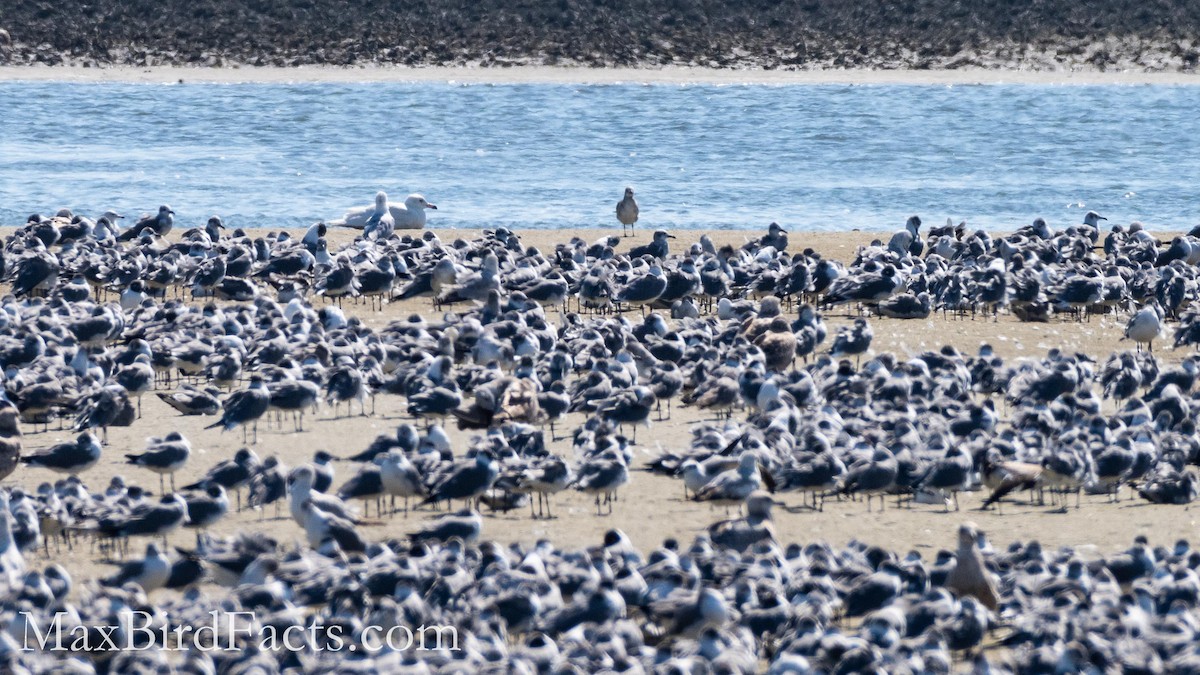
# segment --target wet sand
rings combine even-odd
[[[1051,506],[1004,505],[1003,513],[976,511],[982,497],[978,494],[961,496],[962,513],[945,513],[939,504],[896,509],[891,498],[885,511],[868,513],[864,502],[828,500],[823,514],[800,508],[799,494],[776,495],[791,508],[777,510],[776,523],[782,542],[824,540],[837,544],[857,539],[900,551],[919,549],[927,557],[939,548],[952,547],[959,522],[974,519],[998,547],[1016,539],[1038,539],[1048,546],[1091,545],[1100,553],[1125,548],[1138,533],[1164,543],[1195,535],[1197,511],[1187,507],[1150,505],[1123,492],[1120,503],[1108,503],[1108,496],[1084,496],[1082,509],[1059,513]],[[649,550],[669,536],[685,542],[725,515],[724,509],[684,501],[682,482],[636,469],[610,515],[597,516],[590,496],[565,491],[553,500],[554,519],[532,520],[527,507],[507,514],[484,513],[484,538],[505,542],[533,542],[544,537],[567,548],[598,544],[606,530],[619,527],[641,548]],[[1101,363],[1112,351],[1133,346],[1120,340],[1126,317],[1095,317],[1084,323],[1023,324],[1003,314],[998,321],[945,318],[939,315],[920,322],[871,318],[875,333],[874,352],[889,351],[906,356],[947,344],[972,354],[986,340],[1005,358],[1041,356],[1052,347],[1084,352]],[[129,428],[110,428],[102,462],[81,476],[92,490],[102,490],[114,473],[121,473],[131,482],[157,492],[158,476],[124,463],[124,452],[141,452],[146,438],[180,430],[198,450],[175,480],[181,486],[197,479],[211,466],[243,447],[241,431],[203,430],[214,418],[181,416],[150,394],[143,398],[144,417]],[[259,424],[259,443],[252,448],[262,458],[275,454],[289,467],[308,461],[318,449],[344,457],[363,450],[377,434],[392,434],[397,424],[407,420],[403,398],[381,394],[374,415],[335,418],[331,407],[305,419],[305,432],[294,434],[290,420],[280,429]],[[676,404],[672,418],[638,430],[635,468],[690,439],[689,427],[702,415]],[[278,518],[274,509],[232,513],[211,530],[216,535],[261,531],[288,545],[304,538],[283,504]],[[791,250],[812,247],[831,257],[849,260],[857,246],[884,235],[854,232],[830,234],[791,233]],[[377,328],[414,312],[435,318],[429,299],[389,304],[380,312],[364,304],[345,303],[343,310]],[[371,540],[403,537],[435,513],[425,510],[387,517],[361,530]],[[72,552],[51,550],[51,558],[64,564],[79,579],[109,573],[83,541]],[[523,243],[547,250],[572,234],[591,241],[613,231],[590,230],[574,232],[528,231],[521,233]],[[24,451],[31,452],[74,437],[74,432],[52,426],[47,433],[25,426]],[[60,476],[48,471],[23,467],[5,482],[31,490]],[[758,233],[743,231],[710,231],[714,242],[739,244]],[[342,461],[336,464],[335,488],[354,474],[359,465]],[[843,311],[824,314],[832,334],[851,318]],[[448,427],[457,455],[465,451],[469,435]],[[171,544],[192,547],[195,534],[183,529],[171,536]],[[474,236],[474,232],[435,230],[443,241]],[[701,231],[682,231],[676,244],[683,247],[699,238]],[[1154,353],[1169,362],[1185,356],[1162,345]],[[622,241],[624,247],[649,241],[649,232],[639,228],[637,236]],[[582,415],[573,415],[558,427],[560,434],[584,421]],[[570,459],[569,442],[552,442],[551,450]],[[343,241],[354,232],[334,231],[333,242]],[[40,553],[29,560],[33,566],[46,564]],[[135,540],[130,549],[139,556],[144,544]]]

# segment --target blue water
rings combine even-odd
[[[0,224],[17,224],[31,213],[67,207],[92,215],[110,207],[136,215],[170,202],[182,224],[200,223],[214,212],[234,226],[302,226],[368,202],[379,188],[398,198],[417,190],[441,208],[429,218],[433,227],[571,228],[616,225],[612,210],[626,185],[634,187],[642,207],[642,225],[675,228],[761,228],[773,219],[798,230],[894,229],[913,213],[936,225],[948,217],[995,229],[1018,226],[1041,214],[1056,226],[1075,223],[1091,208],[1118,222],[1141,220],[1155,227],[1189,228],[1200,221],[1200,86],[826,86],[341,84],[100,84],[0,82]]]

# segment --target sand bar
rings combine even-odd
[[[158,66],[152,67],[0,66],[0,81],[40,81],[146,83],[202,82],[209,83],[282,83],[305,82],[363,83],[376,82],[424,82],[477,84],[621,84],[634,83],[676,85],[694,84],[717,85],[968,85],[987,84],[1068,85],[1200,85],[1200,73],[1084,70],[1073,71],[964,69],[946,70],[873,69],[815,70],[719,69],[679,66],[651,68],[606,68],[535,66],[495,67],[304,66],[290,67],[204,67]]]

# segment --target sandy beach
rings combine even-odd
[[[1083,497],[1083,508],[1060,513],[1049,506],[1008,505],[1002,513],[976,511],[981,495],[964,495],[961,512],[944,513],[938,504],[896,509],[892,499],[886,511],[868,513],[863,502],[829,500],[823,514],[801,509],[799,495],[778,495],[790,508],[780,510],[776,522],[782,542],[824,540],[837,544],[856,539],[901,551],[916,549],[928,556],[938,549],[952,546],[958,523],[974,519],[997,543],[1037,538],[1050,547],[1062,545],[1088,546],[1105,553],[1124,548],[1139,533],[1161,543],[1195,534],[1196,510],[1187,507],[1155,506],[1131,497],[1126,489],[1120,503],[1109,503],[1107,496]],[[597,516],[590,497],[568,491],[555,498],[552,520],[532,520],[526,508],[505,514],[485,513],[484,538],[505,542],[532,542],[545,537],[565,547],[596,545],[609,528],[620,528],[641,548],[649,550],[669,536],[685,541],[725,515],[725,510],[683,500],[682,482],[638,470],[620,494],[612,516]],[[987,341],[1005,358],[1039,357],[1052,347],[1082,352],[1101,362],[1113,351],[1132,347],[1120,340],[1125,318],[1094,317],[1088,322],[1021,323],[1005,314],[997,320],[933,317],[919,322],[871,318],[876,334],[873,352],[890,351],[904,357],[947,344],[970,354]],[[241,431],[203,430],[213,418],[181,416],[153,396],[144,397],[144,416],[129,428],[112,428],[101,462],[81,476],[92,489],[101,489],[111,475],[121,473],[131,482],[157,492],[158,476],[125,464],[123,453],[141,451],[147,438],[179,430],[200,450],[176,477],[177,485],[188,484],[243,446]],[[377,434],[392,434],[397,424],[407,420],[403,398],[383,394],[377,398],[374,415],[335,418],[329,408],[306,420],[304,433],[293,433],[290,421],[281,429],[259,425],[259,443],[252,448],[262,459],[274,454],[290,467],[310,460],[317,449],[344,457],[364,449]],[[687,443],[690,426],[703,416],[677,404],[671,418],[638,431],[635,466],[642,466],[663,451]],[[283,509],[281,518],[269,507],[265,512],[247,511],[231,514],[212,529],[216,535],[261,531],[288,543],[303,540],[303,534]],[[811,247],[829,256],[848,261],[857,247],[880,235],[853,232],[836,234],[792,233],[792,248]],[[415,312],[436,321],[428,299],[390,304],[375,312],[365,304],[346,303],[345,312],[376,328]],[[362,531],[371,540],[402,538],[434,513],[426,510],[376,520]],[[60,561],[81,579],[106,574],[108,569],[81,539],[74,554],[59,553],[51,543],[51,559]],[[591,241],[612,231],[532,232],[521,233],[523,243],[546,250],[569,234]],[[25,452],[32,452],[75,436],[53,424],[45,433],[25,425]],[[5,482],[30,490],[57,477],[46,470],[23,468]],[[754,233],[742,231],[709,231],[714,242],[739,244]],[[340,461],[336,467],[335,487],[353,475],[358,465]],[[831,332],[851,319],[844,310],[825,314]],[[194,533],[184,529],[171,536],[172,545],[194,546]],[[465,450],[469,435],[448,425],[456,452]],[[1154,351],[1161,360],[1176,361],[1184,355],[1163,345]],[[470,231],[434,230],[443,241],[478,234]],[[555,453],[570,457],[569,442],[558,441],[550,445]],[[574,414],[559,426],[560,433],[584,421]],[[622,248],[647,241],[648,233],[622,240]],[[333,241],[344,241],[354,233],[343,230],[331,232]],[[680,233],[680,244],[693,242],[701,232]],[[627,318],[640,321],[636,311]]]

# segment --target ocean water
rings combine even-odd
[[[988,228],[1014,228],[1040,215],[1057,227],[1076,223],[1092,208],[1118,223],[1140,220],[1155,228],[1187,229],[1200,222],[1200,86],[886,85],[465,85],[420,83],[194,84],[111,84],[0,82],[0,225],[20,224],[30,213],[69,208],[94,215],[109,207],[134,216],[169,202],[183,225],[199,224],[214,213],[237,227],[301,226],[338,216],[348,207],[368,204],[380,188],[399,199],[418,191],[441,208],[429,214],[431,227],[573,228],[617,225],[612,211],[625,186],[633,186],[642,208],[642,227],[761,229],[774,219],[793,230],[896,230],[912,213],[937,226],[949,218]]]

